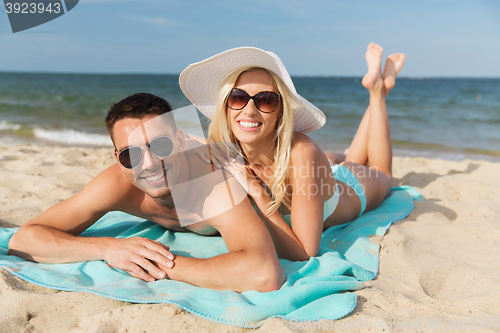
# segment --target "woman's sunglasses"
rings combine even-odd
[[[122,166],[128,169],[133,169],[137,167],[141,164],[143,157],[143,148],[136,146],[131,146],[121,150],[118,154],[118,159]],[[171,155],[173,151],[174,146],[173,142],[171,138],[167,136],[161,136],[153,139],[146,144],[147,149],[153,154],[161,158],[165,158]]]
[[[280,95],[277,93],[269,91],[264,91],[257,94],[253,96],[251,96],[246,92],[240,89],[233,88],[230,93],[227,100],[227,106],[234,110],[241,110],[247,105],[249,100],[252,99],[255,105],[258,110],[264,113],[272,113],[278,108],[280,100]]]

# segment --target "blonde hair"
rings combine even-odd
[[[289,174],[291,154],[291,150],[294,140],[294,118],[295,110],[300,107],[294,100],[290,92],[284,83],[280,80],[278,76],[268,70],[264,69],[274,81],[281,96],[281,116],[278,117],[274,140],[275,149],[274,154],[274,161],[277,166],[273,176],[271,177],[269,186],[272,196],[272,200],[265,215],[268,216],[275,212],[279,207],[284,199],[286,192],[287,184],[290,180]],[[242,73],[264,68],[252,67],[239,70],[231,74],[224,82],[217,95],[214,115],[209,128],[209,138],[213,141],[217,142],[220,148],[235,154],[239,153],[237,147],[224,143],[232,143],[237,145],[241,148],[240,143],[232,131],[227,117],[226,106],[227,97],[234,86],[238,78]]]

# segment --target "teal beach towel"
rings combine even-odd
[[[250,291],[239,293],[230,290],[220,291],[202,288],[181,282],[166,279],[148,283],[112,268],[102,261],[82,262],[67,264],[45,264],[29,262],[15,256],[8,256],[8,242],[18,228],[0,229],[0,266],[19,278],[37,285],[64,291],[83,291],[118,300],[135,303],[168,303],[176,305],[189,312],[215,322],[250,328],[261,326],[263,320],[276,317],[294,321],[314,321],[322,319],[336,320],[352,312],[356,304],[356,294],[349,292],[362,289],[365,282],[377,276],[379,245],[370,242],[369,237],[373,235],[383,236],[392,223],[406,217],[414,208],[413,200],[423,200],[419,193],[411,187],[404,186],[393,189],[387,199],[376,209],[345,225],[330,228],[323,233],[318,256],[303,262],[293,262],[283,259],[279,259],[286,275],[286,282],[279,290],[265,293]],[[86,236],[110,236],[119,238],[140,236],[157,240],[169,246],[174,254],[204,258],[228,252],[221,237],[206,237],[191,233],[172,232],[152,222],[143,220],[120,212],[113,212],[107,214],[81,235]]]

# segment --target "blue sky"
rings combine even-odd
[[[409,57],[401,76],[414,77],[500,77],[500,0],[352,0],[313,0],[309,1],[297,0],[196,1],[184,0],[80,0],[79,4],[70,12],[48,23],[16,34],[12,33],[4,5],[0,4],[0,71],[70,72],[85,73],[160,73],[178,74],[188,65],[233,47],[244,46],[256,46],[273,52],[280,56],[292,75],[325,75],[362,76],[366,70],[364,52],[368,43],[374,41],[383,46],[385,55],[395,52],[404,52]]]

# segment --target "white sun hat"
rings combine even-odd
[[[273,53],[253,47],[241,47],[228,50],[211,57],[200,62],[189,65],[180,75],[179,82],[181,89],[185,95],[196,107],[201,112],[211,120],[215,112],[216,97],[224,82],[230,75],[236,71],[253,67],[259,67],[270,71],[277,75],[288,88],[295,102],[301,107],[295,110],[294,121],[294,126],[296,131],[305,133],[317,130],[323,126],[326,121],[326,117],[322,111],[297,93],[293,83],[283,63],[279,57]]]

